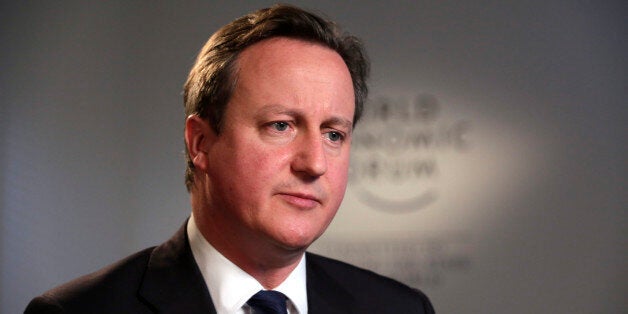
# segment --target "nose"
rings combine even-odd
[[[314,133],[303,136],[301,140],[296,142],[295,155],[292,164],[293,171],[304,174],[311,178],[320,177],[327,171],[327,161],[325,149],[322,136],[319,134]]]

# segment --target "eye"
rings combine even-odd
[[[289,125],[287,122],[281,121],[277,121],[279,122],[274,122],[271,124],[274,129],[278,131],[285,131],[288,129]]]
[[[343,140],[344,139],[344,135],[339,132],[331,131],[326,133],[326,136],[330,141],[334,142],[338,142]]]

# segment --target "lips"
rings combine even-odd
[[[321,205],[321,200],[314,196],[314,195],[295,192],[283,192],[278,194],[284,201],[293,206],[298,208],[305,209],[311,209],[317,206]]]

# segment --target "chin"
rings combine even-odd
[[[276,238],[280,246],[287,250],[292,251],[305,251],[320,235],[303,234],[303,232],[290,232],[282,234],[280,238]]]

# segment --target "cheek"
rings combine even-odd
[[[235,162],[232,167],[233,175],[232,182],[239,189],[243,189],[242,193],[247,193],[256,194],[261,191],[266,190],[273,186],[274,180],[279,177],[281,173],[285,172],[285,168],[289,167],[289,154],[280,150],[267,147],[256,143],[252,143],[237,150],[231,159]]]
[[[339,204],[343,197],[347,186],[348,178],[348,166],[349,164],[348,159],[346,160],[343,159],[338,161],[334,166],[329,168],[328,173],[328,178],[329,186],[334,197]]]

